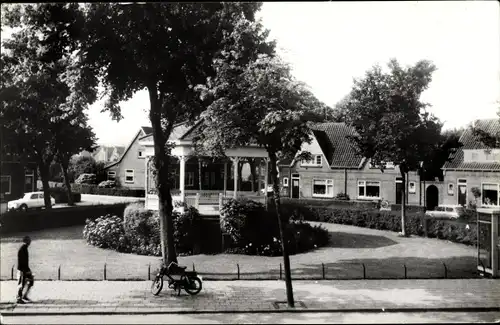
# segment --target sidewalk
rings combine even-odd
[[[179,297],[172,290],[165,287],[159,296],[154,296],[149,292],[151,281],[36,281],[31,294],[34,303],[23,305],[15,305],[16,281],[0,281],[0,314],[9,315],[108,314],[194,313],[261,312],[270,312],[289,311],[286,302],[285,283],[281,281],[205,281],[203,289],[197,296],[189,296],[183,291]],[[500,281],[493,279],[468,279],[466,280],[365,280],[343,281],[293,281],[294,294],[296,302],[295,311],[303,312],[348,311],[370,311],[374,312],[387,311],[454,311],[479,310],[500,312]]]

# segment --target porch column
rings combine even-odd
[[[233,198],[236,199],[237,199],[238,181],[238,166],[240,157],[233,157],[232,159],[234,167],[233,174],[234,180],[234,189]]]
[[[225,160],[224,165],[224,181],[223,190],[224,196],[226,196],[227,186],[227,163]]]
[[[187,159],[187,157],[185,156],[178,156],[180,164],[180,177],[179,181],[180,189],[180,198],[182,203],[186,202],[185,201],[185,163]]]
[[[261,184],[262,166],[262,159],[260,158],[258,158],[258,166],[257,171],[258,175],[257,180],[257,188],[258,186],[257,195],[261,196]]]

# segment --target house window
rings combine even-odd
[[[313,180],[313,197],[333,197],[333,180],[329,179],[331,180]]]
[[[482,191],[481,195],[482,199],[482,205],[485,206],[498,206],[500,205],[499,196],[499,184],[491,184],[483,183],[482,186]]]
[[[381,198],[380,197],[380,182],[376,181],[358,181],[358,198],[377,199]]]
[[[116,176],[116,172],[114,171],[108,171],[107,174],[107,179],[110,180],[115,180]]]
[[[449,183],[448,186],[448,195],[453,196],[454,194],[454,185],[453,183]]]
[[[194,172],[187,172],[186,175],[187,177],[185,186],[194,186]]]
[[[289,185],[289,181],[288,177],[284,177],[283,180],[283,187],[288,187]]]
[[[7,195],[11,193],[11,176],[6,176],[2,175],[1,177],[1,181],[0,186],[1,190],[0,191],[2,195]]]
[[[144,149],[139,149],[138,152],[138,158],[145,158]]]
[[[313,155],[312,159],[311,160],[303,161],[301,163],[302,166],[321,166],[322,164],[322,156],[320,155]]]
[[[409,183],[409,187],[408,192],[411,194],[415,194],[416,192],[416,183],[414,181],[410,181]]]
[[[125,183],[134,183],[134,170],[132,169],[129,169],[125,170]]]

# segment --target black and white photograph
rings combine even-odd
[[[5,2],[1,4],[0,170],[0,324],[339,324],[500,323],[500,6],[499,1],[469,1],[137,2],[37,3]]]

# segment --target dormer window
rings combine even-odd
[[[322,166],[322,155],[313,155],[311,160],[301,162],[301,166]]]

